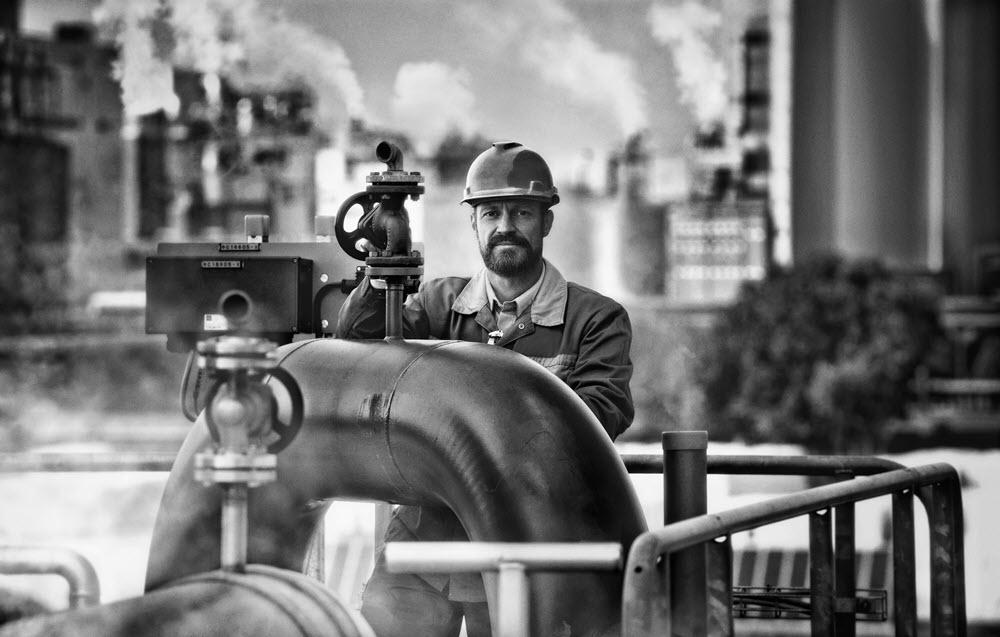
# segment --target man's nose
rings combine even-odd
[[[516,228],[512,214],[508,212],[503,212],[500,216],[499,222],[496,230],[501,233],[506,233],[513,232]]]

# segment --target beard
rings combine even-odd
[[[539,264],[542,257],[541,250],[533,247],[528,240],[517,234],[494,234],[488,242],[485,248],[481,248],[481,254],[486,268],[495,274],[506,277],[518,276],[529,272]],[[507,245],[520,246],[524,251],[503,249]]]

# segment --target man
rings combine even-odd
[[[471,221],[485,267],[471,278],[451,277],[427,281],[404,305],[403,328],[404,338],[433,338],[487,343],[519,352],[549,369],[579,395],[614,439],[631,424],[634,412],[629,384],[633,368],[630,359],[631,327],[627,313],[618,303],[582,286],[568,282],[542,257],[544,239],[553,227],[552,206],[560,201],[548,167],[540,155],[516,142],[500,142],[480,155],[469,168],[463,202],[472,206]],[[362,612],[379,637],[398,635],[457,636],[464,616],[469,637],[490,636],[490,622],[481,575],[388,574],[381,553],[377,555],[375,571],[364,590]],[[400,506],[393,515],[385,536],[386,541],[444,540],[468,539],[457,518],[448,509]],[[385,302],[365,279],[346,302],[340,313],[337,335],[342,338],[384,338]]]

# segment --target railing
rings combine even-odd
[[[0,574],[11,575],[59,575],[67,581],[69,592],[69,608],[73,609],[97,605],[100,601],[100,590],[98,578],[94,568],[88,560],[74,551],[66,549],[53,547],[17,546],[0,546]]]
[[[92,453],[70,452],[37,452],[15,453],[0,453],[0,473],[57,472],[122,472],[126,471],[147,472],[170,472],[177,454],[170,452],[108,452]]]
[[[498,637],[521,637],[530,634],[529,597],[528,573],[532,571],[558,572],[596,570],[620,571],[622,567],[622,546],[617,543],[561,543],[419,542],[388,542],[386,546],[385,555],[388,571],[400,573],[440,573],[493,572],[498,573],[494,634]]]
[[[664,454],[622,454],[629,473],[663,473],[665,527],[641,536],[633,545],[625,572],[623,636],[667,634],[671,623],[684,626],[684,635],[733,634],[732,550],[730,534],[803,515],[810,515],[810,564],[812,589],[808,611],[814,635],[854,636],[855,590],[854,502],[892,494],[893,614],[897,637],[917,635],[912,495],[916,495],[927,509],[931,532],[931,626],[933,636],[963,636],[966,631],[961,494],[956,471],[946,464],[908,469],[893,461],[865,456],[766,456],[706,455],[707,439],[705,432],[673,432],[664,434]],[[706,474],[832,476],[841,482],[717,514],[706,515]],[[100,454],[52,453],[18,454],[0,454],[0,473],[40,471],[170,471],[173,454],[153,453]]]
[[[642,535],[631,548],[626,568],[623,601],[623,637],[671,634],[671,625],[683,626],[682,635],[729,635],[733,634],[732,557],[731,534],[808,514],[810,518],[810,596],[809,613],[813,635],[855,635],[854,526],[854,502],[892,494],[892,521],[895,629],[897,637],[917,635],[912,497],[915,493],[928,511],[931,547],[931,629],[934,636],[966,635],[961,493],[957,472],[945,463],[908,469],[890,461],[866,457],[840,457],[706,456],[707,438],[703,432],[675,432],[664,434],[664,495],[665,527]],[[856,476],[871,476],[824,486],[717,514],[705,515],[703,498],[706,473]],[[624,458],[632,472],[655,473],[657,455],[633,455]]]

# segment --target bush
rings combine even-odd
[[[932,277],[897,274],[875,261],[850,261],[831,255],[774,273],[766,281],[745,286],[734,305],[721,314],[718,321],[700,345],[694,380],[704,394],[704,404],[715,438],[739,438],[749,442],[780,442],[800,444],[815,453],[857,453],[873,451],[883,445],[882,431],[891,418],[902,417],[909,397],[909,383],[917,366],[928,363],[943,335],[935,312],[941,291]]]

